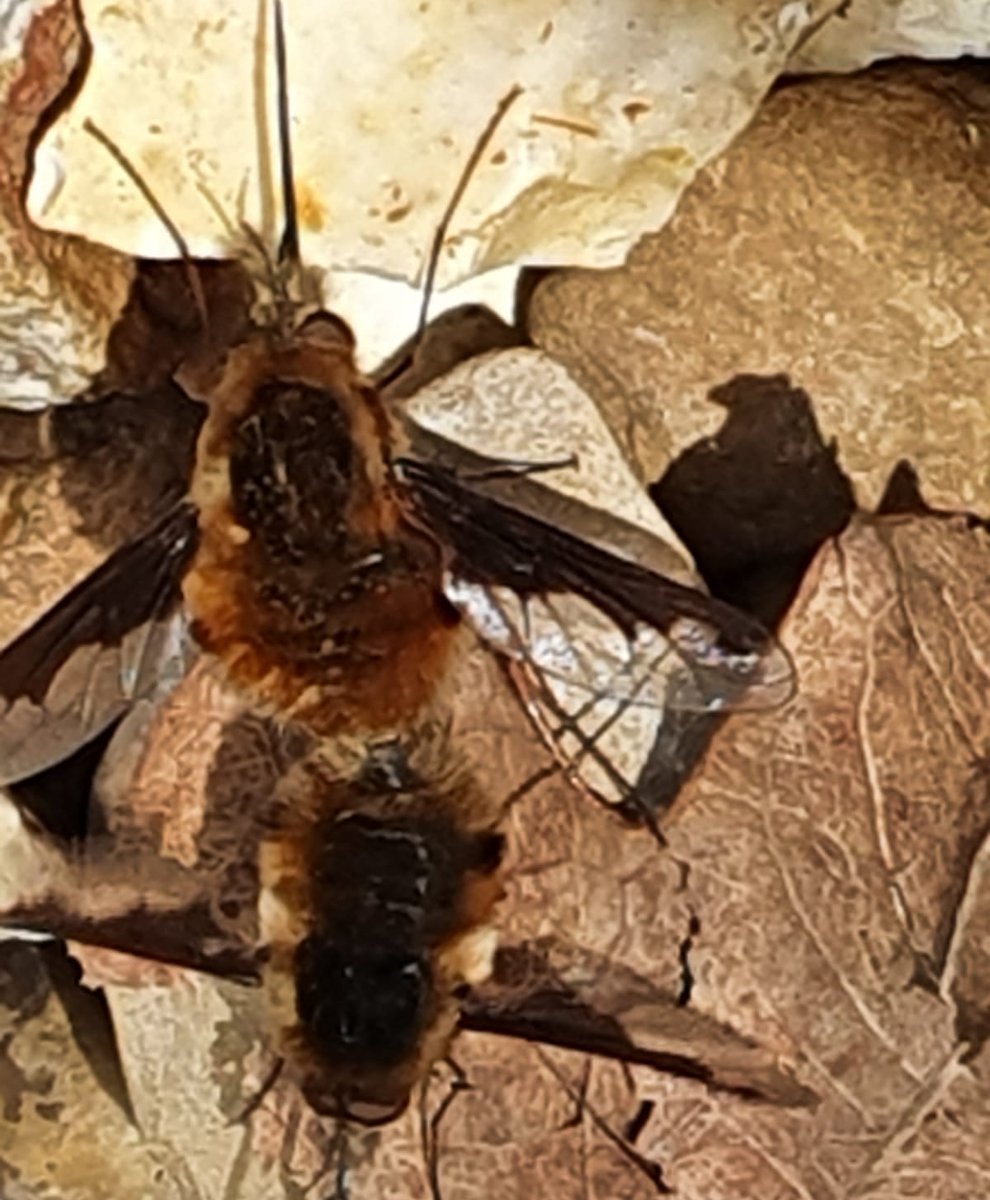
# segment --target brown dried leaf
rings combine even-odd
[[[0,945],[0,1090],[4,1116],[0,1124],[0,1188],[6,1200],[27,1200],[56,1195],[62,1200],[104,1200],[109,1196],[141,1196],[149,1200],[181,1200],[194,1194],[172,1148],[143,1137],[134,1125],[106,1044],[106,1029],[96,997],[73,987],[71,962],[54,946],[40,947],[4,940]]]
[[[105,247],[40,230],[27,219],[23,207],[29,149],[33,146],[42,116],[65,90],[71,90],[73,74],[84,60],[85,49],[77,24],[75,6],[68,0],[57,0],[25,21],[12,19],[3,28],[11,36],[0,64],[0,108],[4,138],[0,147],[0,406],[34,408],[71,399],[104,364],[107,333],[123,304],[133,271],[133,261]]]
[[[553,276],[537,289],[530,318],[535,336],[603,404],[608,422],[644,481],[653,481],[682,449],[717,430],[723,414],[704,397],[740,373],[785,374],[810,394],[825,438],[838,438],[840,463],[853,479],[862,506],[875,507],[895,463],[906,456],[917,465],[928,501],[943,508],[979,507],[985,503],[990,475],[990,410],[986,402],[986,329],[990,320],[990,219],[987,142],[990,131],[990,90],[978,67],[897,63],[855,76],[805,80],[772,93],[742,137],[688,189],[667,228],[642,242],[622,269],[602,273],[574,272]]]
[[[514,9],[463,10],[457,3],[416,6],[386,2],[360,13],[345,3],[297,1],[284,9],[293,98],[296,184],[306,259],[321,265],[414,279],[450,189],[501,96],[515,83],[524,90],[462,204],[457,228],[440,265],[443,277],[460,277],[518,261],[614,263],[654,215],[666,211],[695,170],[739,129],[800,40],[834,13],[839,0],[810,0],[800,8],[781,0],[698,0],[691,6],[660,0],[616,0],[607,13],[585,0],[532,0]],[[138,196],[117,186],[120,177],[81,131],[84,115],[112,133],[142,167],[198,254],[216,253],[243,219],[273,240],[278,204],[262,148],[272,140],[268,10],[242,0],[213,0],[174,11],[129,3],[80,5],[94,44],[91,69],[76,104],[41,151],[64,171],[64,185],[55,197],[33,188],[31,211],[50,226],[83,233],[136,254],[174,253]]]
[[[686,1130],[683,1151],[666,1131],[673,1176],[685,1194],[715,1197],[745,1195],[969,1195],[990,1164],[977,1115],[987,1102],[986,1072],[968,1058],[972,1048],[956,995],[959,963],[987,956],[970,919],[982,885],[973,863],[990,827],[990,799],[980,765],[988,741],[985,595],[990,571],[986,533],[961,521],[929,517],[859,522],[820,555],[787,622],[788,641],[800,670],[801,694],[783,713],[731,722],[681,799],[680,820],[669,830],[673,852],[691,864],[687,895],[703,927],[692,955],[698,1005],[750,1035],[791,1047],[823,1102],[814,1114],[756,1113],[728,1160],[715,1144],[731,1134],[723,1118],[712,1124],[709,1161],[697,1158],[696,1130]],[[948,1094],[957,1090],[972,1097],[972,1115],[962,1112],[956,1135],[966,1152],[928,1167],[929,1187],[915,1192],[916,1140],[955,1107]]]

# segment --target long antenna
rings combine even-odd
[[[297,206],[295,194],[291,139],[287,60],[283,15],[281,0],[274,0],[274,21],[278,130],[279,134],[281,183],[284,219],[283,229],[277,252],[279,265],[288,263],[297,269],[301,263]]]
[[[416,334],[417,340],[421,337],[426,325],[429,306],[431,300],[441,253],[452,219],[478,164],[510,107],[524,90],[520,85],[514,85],[500,101],[465,164],[455,189],[436,229],[430,250],[424,280],[423,295]]]
[[[151,189],[122,149],[99,127],[87,117],[83,123],[83,129],[103,146],[110,154],[136,187],[169,234],[186,269],[187,277],[204,333],[209,336],[209,315],[201,277],[187,243],[181,233]]]

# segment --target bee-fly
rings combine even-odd
[[[447,1049],[458,1022],[458,993],[488,978],[495,948],[493,910],[502,890],[500,871],[504,846],[500,808],[443,742],[413,753],[395,742],[376,747],[353,779],[343,780],[316,757],[305,760],[286,780],[292,807],[276,839],[261,844],[262,936],[269,949],[265,973],[270,1004],[282,1031],[282,1048],[292,1064],[305,1097],[316,1111],[372,1124],[388,1120],[404,1108],[411,1091]]]

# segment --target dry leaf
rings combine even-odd
[[[990,49],[985,10],[980,0],[903,0],[897,4],[849,2],[841,7],[835,20],[828,22],[796,52],[790,63],[792,68],[807,71],[829,71],[856,70],[880,58],[904,56],[947,60],[964,55],[986,56]]]
[[[853,480],[861,506],[874,507],[897,460],[908,457],[919,470],[928,501],[945,508],[985,507],[990,481],[990,410],[986,402],[986,329],[990,320],[990,158],[990,89],[974,65],[932,67],[900,63],[855,76],[802,81],[773,93],[743,136],[690,187],[667,229],[639,245],[626,266],[614,272],[559,274],[538,287],[530,316],[534,337],[603,405],[607,420],[643,481],[654,481],[680,451],[719,428],[724,415],[705,396],[740,374],[784,374],[810,394],[823,436],[838,439],[840,464]]]
[[[0,406],[32,408],[64,402],[83,389],[104,363],[107,334],[123,303],[133,268],[130,260],[102,246],[44,232],[27,220],[22,203],[28,175],[27,157],[42,114],[65,89],[83,52],[71,3],[59,2],[46,6],[23,4],[0,19],[0,106],[3,134],[0,150]]]
[[[491,8],[482,27],[462,20],[456,6],[420,6],[413,21],[402,3],[355,18],[346,7],[288,5],[299,188],[307,261],[338,272],[330,300],[356,325],[364,364],[370,368],[413,328],[419,297],[399,279],[414,279],[458,174],[498,100],[514,81],[527,85],[524,102],[469,190],[448,253],[447,280],[521,261],[605,266],[619,262],[641,233],[661,226],[696,173],[740,132],[793,51],[822,70],[844,69],[905,48],[899,36],[918,54],[975,52],[986,40],[979,5],[947,2],[922,14],[878,0],[838,3],[652,5],[628,0],[603,23],[585,0],[546,0],[527,10]],[[232,231],[243,216],[270,235],[276,224],[269,162],[272,122],[255,98],[268,69],[256,43],[258,6],[230,0],[224,10],[209,2],[200,20],[187,4],[179,15],[118,5],[86,9],[91,55],[84,59],[71,5],[59,1],[36,13],[23,4],[6,26],[1,82],[10,88],[3,162],[6,194],[0,295],[16,298],[7,311],[15,338],[2,346],[2,404],[64,403],[101,367],[106,334],[130,284],[129,260],[30,228],[20,212],[23,147],[41,111],[88,60],[80,98],[44,139],[31,187],[32,211],[40,223],[137,254],[175,257],[175,246],[134,189],[80,127],[87,114],[97,119],[134,158],[194,249],[230,253]],[[509,267],[443,296],[442,305],[483,298],[509,312],[515,272]],[[463,88],[463,62],[471,61],[471,89]]]
[[[988,739],[985,591],[990,567],[986,532],[960,519],[918,517],[860,521],[820,555],[786,624],[801,676],[801,694],[783,713],[731,722],[681,800],[681,818],[670,831],[672,853],[691,863],[687,895],[703,926],[692,955],[699,1006],[757,1037],[785,1042],[806,1066],[805,1078],[823,1099],[814,1115],[758,1114],[742,1129],[730,1118],[709,1124],[701,1157],[694,1129],[685,1129],[685,1171],[671,1174],[687,1196],[793,1195],[970,1197],[987,1171],[985,1054],[957,997],[959,964],[986,956],[979,929],[968,916],[980,904],[981,873],[973,869],[990,829],[990,799],[980,765]],[[926,1138],[934,1144],[919,1188],[917,1146]],[[936,1149],[947,1134],[957,1144],[955,1157]],[[970,992],[967,1003],[986,1009]]]
[[[525,13],[491,8],[481,28],[449,6],[419,7],[414,20],[401,2],[356,21],[346,7],[288,5],[298,178],[306,258],[321,269],[335,268],[332,301],[355,324],[366,366],[388,353],[413,325],[419,296],[398,279],[415,280],[446,200],[497,100],[517,81],[527,90],[468,192],[443,264],[445,282],[520,261],[614,265],[643,231],[660,226],[697,170],[737,134],[792,52],[841,7],[831,0],[808,4],[656,6],[630,0],[603,20],[584,0],[548,0]],[[75,233],[134,254],[175,257],[174,242],[116,166],[80,128],[87,114],[112,134],[139,167],[195,250],[228,254],[242,218],[271,236],[276,220],[269,153],[274,125],[256,91],[266,86],[268,45],[257,35],[258,6],[231,0],[222,11],[212,2],[200,20],[187,5],[179,16],[120,5],[84,10],[92,53],[80,97],[44,139],[31,189],[32,213],[43,227]],[[87,327],[85,312],[77,313],[78,363],[63,333],[57,336],[62,373],[47,391],[39,368],[29,393],[13,379],[7,390],[19,400],[58,401],[99,364],[107,316],[97,304]],[[442,299],[483,298],[509,311],[515,272],[508,268]],[[109,260],[89,263],[81,274],[120,299],[120,268]],[[464,88],[463,62],[472,62],[471,89]],[[330,92],[334,121],[324,120]],[[18,295],[14,277],[4,290]],[[59,290],[77,287],[74,275]]]
[[[100,998],[76,986],[74,965],[60,948],[0,941],[0,1073],[4,1115],[0,1125],[0,1184],[5,1200],[32,1200],[53,1195],[69,1200],[103,1197],[147,1196],[160,1200],[181,1200],[192,1195],[189,1178],[176,1178],[169,1148],[144,1138],[134,1126],[127,1099],[106,1039],[107,1028]]]
[[[623,0],[604,13],[584,0],[538,0],[523,7],[463,11],[460,5],[387,3],[359,13],[347,4],[309,6],[298,0],[285,5],[295,127],[296,172],[307,261],[414,280],[447,197],[499,98],[515,83],[526,89],[466,196],[444,267],[448,280],[518,261],[615,263],[644,228],[661,221],[698,165],[717,153],[743,124],[797,42],[836,8],[834,3],[697,4],[690,6]],[[82,6],[94,52],[80,99],[41,147],[42,167],[29,198],[32,214],[48,227],[79,233],[134,254],[174,254],[174,247],[142,201],[80,129],[88,115],[138,161],[197,255],[226,250],[239,220],[246,220],[272,241],[277,219],[269,151],[275,125],[269,102],[271,46],[264,10],[242,0],[214,3],[175,12],[138,5]]]

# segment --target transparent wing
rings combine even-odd
[[[583,779],[595,793],[612,800],[627,798],[664,724],[674,714],[721,714],[732,710],[773,708],[789,699],[795,687],[794,667],[786,652],[757,621],[733,607],[471,488],[451,470],[434,464],[402,463],[402,470],[414,487],[421,515],[452,553],[447,582],[449,597],[466,611],[485,640],[520,664],[513,674],[527,707],[562,762],[593,777]]]
[[[510,678],[540,733],[567,772],[586,790],[610,803],[627,803],[640,786],[650,754],[663,753],[671,780],[678,774],[672,760],[680,756],[689,767],[686,737],[704,727],[705,721],[683,720],[683,714],[716,714],[743,709],[767,709],[783,703],[792,695],[794,678],[789,658],[778,644],[771,642],[759,653],[728,656],[719,645],[716,632],[692,618],[674,625],[667,636],[645,623],[637,623],[628,634],[592,604],[574,595],[522,598],[509,589],[486,587],[451,578],[448,594],[469,616],[486,641],[511,659]],[[655,780],[648,804],[653,810],[662,803],[662,786]]]
[[[445,587],[450,599],[465,611],[488,642],[580,694],[586,703],[593,698],[610,699],[628,706],[703,713],[774,708],[788,700],[794,691],[794,670],[788,654],[768,635],[763,647],[743,652],[722,645],[716,616],[708,623],[694,613],[672,621],[666,631],[635,619],[625,629],[593,604],[575,595],[536,597],[522,596],[508,588],[481,585],[451,574]]]
[[[0,784],[9,783],[46,769],[69,755],[110,725],[134,700],[177,681],[185,669],[190,649],[184,618],[178,608],[179,581],[195,550],[197,534],[196,512],[190,504],[175,505],[145,533],[121,547],[33,625],[0,652]]]

